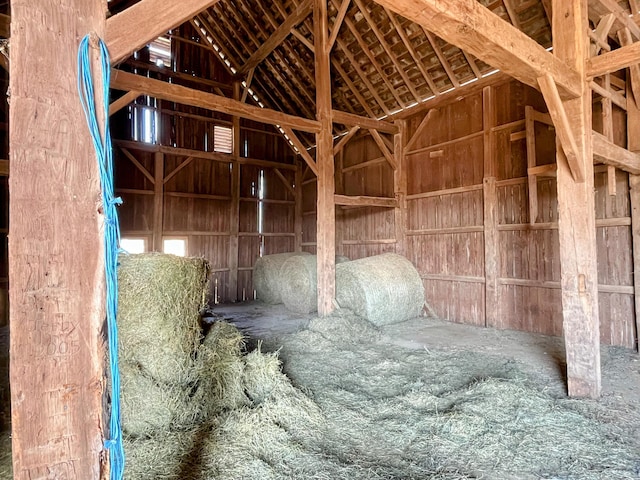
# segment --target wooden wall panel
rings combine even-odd
[[[430,306],[438,317],[444,319],[454,322],[480,326],[484,326],[484,284],[445,280],[434,280],[424,279],[426,299]]]

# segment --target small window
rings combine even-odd
[[[120,247],[128,253],[132,254],[136,254],[145,253],[147,250],[147,240],[144,238],[121,238],[120,243]]]
[[[187,252],[187,238],[163,238],[163,252],[167,254],[172,254],[178,256],[186,256]]]
[[[171,37],[165,36],[161,36],[148,45],[149,51],[149,60],[157,66],[171,68]]]
[[[233,133],[232,128],[222,126],[214,125],[214,151],[221,153],[233,153]]]

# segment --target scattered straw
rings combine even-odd
[[[383,325],[395,323],[419,316],[425,303],[424,288],[420,276],[412,263],[403,256],[393,253],[388,253],[364,258],[336,265],[336,300],[341,307],[350,309],[356,314],[365,318],[376,325]]]
[[[281,291],[282,285],[281,268],[285,261],[294,256],[309,255],[309,252],[290,252],[263,256],[257,259],[253,269],[252,276],[253,286],[256,292],[257,298],[268,304],[278,304],[282,303]]]

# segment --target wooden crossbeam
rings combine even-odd
[[[636,42],[631,44],[589,59],[587,62],[586,75],[589,77],[596,77],[611,73],[638,63],[640,56],[640,42]]]
[[[109,107],[109,116],[114,114],[132,102],[139,96],[140,96],[140,92],[134,91],[129,91],[119,98],[111,103]]]
[[[360,127],[356,125],[351,128],[348,133],[343,136],[334,147],[333,152],[335,157],[351,139],[360,129]]]
[[[363,206],[376,207],[395,208],[398,206],[398,202],[396,198],[386,197],[358,196],[351,196],[336,194],[334,197],[336,205],[349,206]]]
[[[529,37],[475,0],[459,0],[444,2],[437,0],[376,0],[376,2],[415,22],[444,40],[465,50],[484,62],[535,88],[539,88],[537,79],[548,72],[556,82],[561,98],[577,98],[581,91],[581,78],[577,71],[549,52]]]
[[[370,132],[375,142],[385,158],[391,167],[395,170],[399,167],[398,166],[396,160],[385,144],[380,134],[377,130],[371,129],[370,128]]]
[[[289,34],[291,34],[293,28],[305,19],[310,13],[312,9],[312,0],[306,0],[301,3],[259,48],[255,51],[244,65],[240,68],[239,73],[243,74],[254,68],[270,55],[273,50],[284,41]]]
[[[629,65],[629,69],[631,90],[636,104],[640,103],[640,67],[639,63]],[[633,42],[630,31],[626,28],[622,29],[618,32],[618,36],[621,46],[630,46]]]
[[[415,132],[408,142],[405,147],[405,151],[410,151],[417,142],[422,134],[432,123],[438,112],[438,109],[430,109],[417,128]]]
[[[606,136],[594,131],[592,134],[593,142],[593,152],[594,162],[606,164],[635,175],[640,175],[640,154],[632,152],[611,142]]]
[[[315,161],[311,156],[304,145],[297,136],[291,128],[280,126],[283,130],[297,149],[300,155],[308,166],[313,172],[317,177],[318,173],[317,165]]]
[[[619,22],[624,28],[628,28],[635,38],[640,39],[640,27],[630,18],[628,13],[624,10],[616,0],[595,0],[596,2],[601,4],[607,12],[611,12],[615,16],[615,20]],[[593,8],[595,8],[594,1],[592,0],[589,5]]]
[[[268,109],[256,107],[225,97],[158,80],[114,69],[112,69],[111,87],[120,90],[134,90],[139,91],[146,95],[161,99],[238,116],[273,125],[294,128],[298,130],[315,133],[320,127],[317,121],[294,116]]]
[[[276,168],[276,169],[273,170],[274,172],[281,181],[283,185],[291,194],[294,198],[296,196],[296,192],[294,188],[291,184],[289,180],[284,176],[280,170]]]
[[[178,2],[168,2],[164,0],[142,0],[122,12],[107,19],[105,37],[112,64],[117,64],[148,43],[161,35],[183,23],[200,12],[215,4],[220,0],[185,0]]]
[[[391,123],[380,120],[360,116],[337,110],[332,110],[333,122],[349,126],[359,126],[364,129],[374,129],[386,133],[395,134],[398,130],[396,126]]]
[[[333,25],[327,48],[331,51],[336,40],[350,4],[351,0],[343,0]]]
[[[155,179],[153,175],[136,159],[134,155],[129,152],[126,148],[121,148],[121,150],[125,155],[143,174],[152,184],[155,184]]]
[[[245,86],[242,93],[240,100],[241,103],[245,103],[255,73],[255,68],[251,68],[253,69],[250,69],[247,75],[245,82]]]
[[[615,16],[613,14],[609,14],[602,17],[598,23],[594,31],[589,33],[590,38],[596,43],[591,46],[591,56],[595,56],[599,54],[601,49],[604,49],[610,51],[611,49],[607,41],[607,38],[615,20]]]
[[[592,90],[603,97],[608,99],[618,106],[624,110],[627,110],[627,99],[621,94],[615,91],[609,86],[609,88],[604,87],[600,85],[594,81],[590,81],[589,85]]]
[[[163,180],[163,184],[167,183],[174,177],[183,169],[190,164],[194,160],[194,156],[189,156],[167,175],[165,176]]]
[[[579,152],[577,144],[571,129],[571,126],[555,83],[550,74],[546,74],[538,79],[539,86],[548,108],[555,127],[557,135],[568,162],[573,177],[576,182],[584,182],[584,175],[579,158]]]

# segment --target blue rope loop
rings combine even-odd
[[[108,51],[103,41],[99,39],[100,60],[103,97],[103,116],[105,120],[104,135],[101,135],[94,92],[93,74],[91,70],[90,38],[88,34],[81,41],[78,53],[78,91],[95,149],[99,167],[105,224],[104,234],[105,246],[106,298],[108,342],[111,389],[111,412],[109,424],[109,437],[104,444],[110,453],[110,480],[123,480],[125,459],[122,437],[120,405],[120,382],[118,354],[118,334],[116,321],[118,304],[117,264],[120,240],[120,231],[117,208],[123,201],[114,195],[113,163],[111,137],[109,127],[109,111],[110,61]]]

